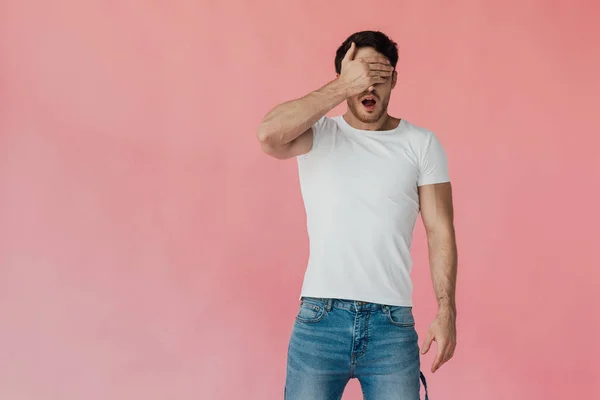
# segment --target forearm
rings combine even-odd
[[[453,226],[445,229],[428,233],[429,259],[433,285],[438,305],[438,314],[442,313],[454,317],[456,316],[456,303],[455,298],[457,274],[457,250]]]
[[[347,87],[338,79],[337,79],[299,99],[283,103],[276,107],[265,116],[259,128],[258,134],[261,141],[270,143],[277,146],[281,146],[291,142],[314,125],[314,123],[335,107],[347,99]]]

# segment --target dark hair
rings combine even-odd
[[[335,60],[335,67],[336,73],[340,74],[341,70],[341,62],[353,42],[355,43],[357,49],[363,47],[371,47],[386,57],[394,68],[396,67],[398,59],[398,51],[397,44],[386,35],[384,33],[377,31],[361,31],[353,34],[347,38],[337,50]]]

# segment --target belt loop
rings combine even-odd
[[[326,299],[326,311],[331,311],[332,305],[332,300],[334,299],[328,298],[330,299]]]

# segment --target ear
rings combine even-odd
[[[392,80],[391,89],[394,89],[397,83],[397,72],[395,69],[393,72]]]
[[[339,78],[340,74],[336,73],[336,78]]]

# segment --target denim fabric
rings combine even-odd
[[[421,378],[425,388],[425,399],[428,400],[425,378],[420,371],[420,354],[412,307],[392,306],[348,300],[302,297],[289,342],[284,400],[339,400],[348,381],[353,378],[359,379],[365,400],[419,400]]]

